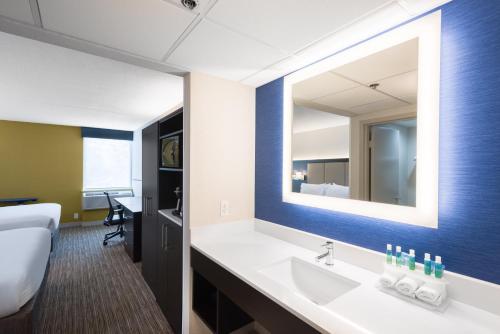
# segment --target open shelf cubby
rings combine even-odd
[[[216,334],[228,334],[252,322],[254,320],[239,307],[235,304],[212,284],[200,274],[196,271],[193,271],[193,299],[192,306],[193,310],[212,332]]]
[[[167,116],[159,122],[159,136],[160,138],[169,136],[178,133],[182,133],[183,127],[183,116],[182,109],[181,109]]]
[[[193,310],[212,332],[216,333],[217,321],[217,290],[215,286],[214,286],[202,276],[195,271],[193,273],[193,302],[192,306]]]

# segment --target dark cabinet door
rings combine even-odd
[[[157,271],[158,267],[158,239],[157,232],[158,224],[157,219],[158,203],[158,125],[156,122],[142,131],[142,198],[143,202],[142,219],[142,273],[149,286],[158,299],[158,286],[157,279],[158,275]]]
[[[133,213],[126,209],[125,208],[123,215],[123,216],[125,222],[123,227],[124,231],[124,246],[126,251],[133,260],[134,258],[134,224]]]
[[[159,233],[161,240],[160,244],[159,265],[159,278],[158,282],[159,286],[159,304],[174,332],[175,333],[182,333],[182,227],[178,225],[162,215],[159,215],[159,223],[160,229]]]

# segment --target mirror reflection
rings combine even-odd
[[[418,76],[418,40],[417,38],[330,70],[295,84],[292,89],[294,103],[292,145],[292,191],[312,195],[353,199],[409,206],[416,206],[416,155]]]

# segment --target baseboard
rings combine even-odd
[[[99,221],[78,222],[73,222],[61,223],[59,226],[60,229],[66,228],[77,227],[82,227],[95,226],[103,224],[103,221],[99,220]]]

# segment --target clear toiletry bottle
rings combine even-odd
[[[401,250],[401,246],[397,246],[396,249],[396,266],[401,266],[403,261]]]
[[[443,272],[443,267],[442,263],[441,256],[435,256],[435,265],[434,274],[436,278],[442,278]]]
[[[432,266],[430,254],[429,253],[425,253],[424,260],[424,273],[427,275],[431,275],[432,270]]]
[[[392,246],[391,244],[387,244],[386,257],[386,263],[388,264],[392,264]]]
[[[409,250],[408,266],[409,270],[415,270],[415,251],[412,249]]]

